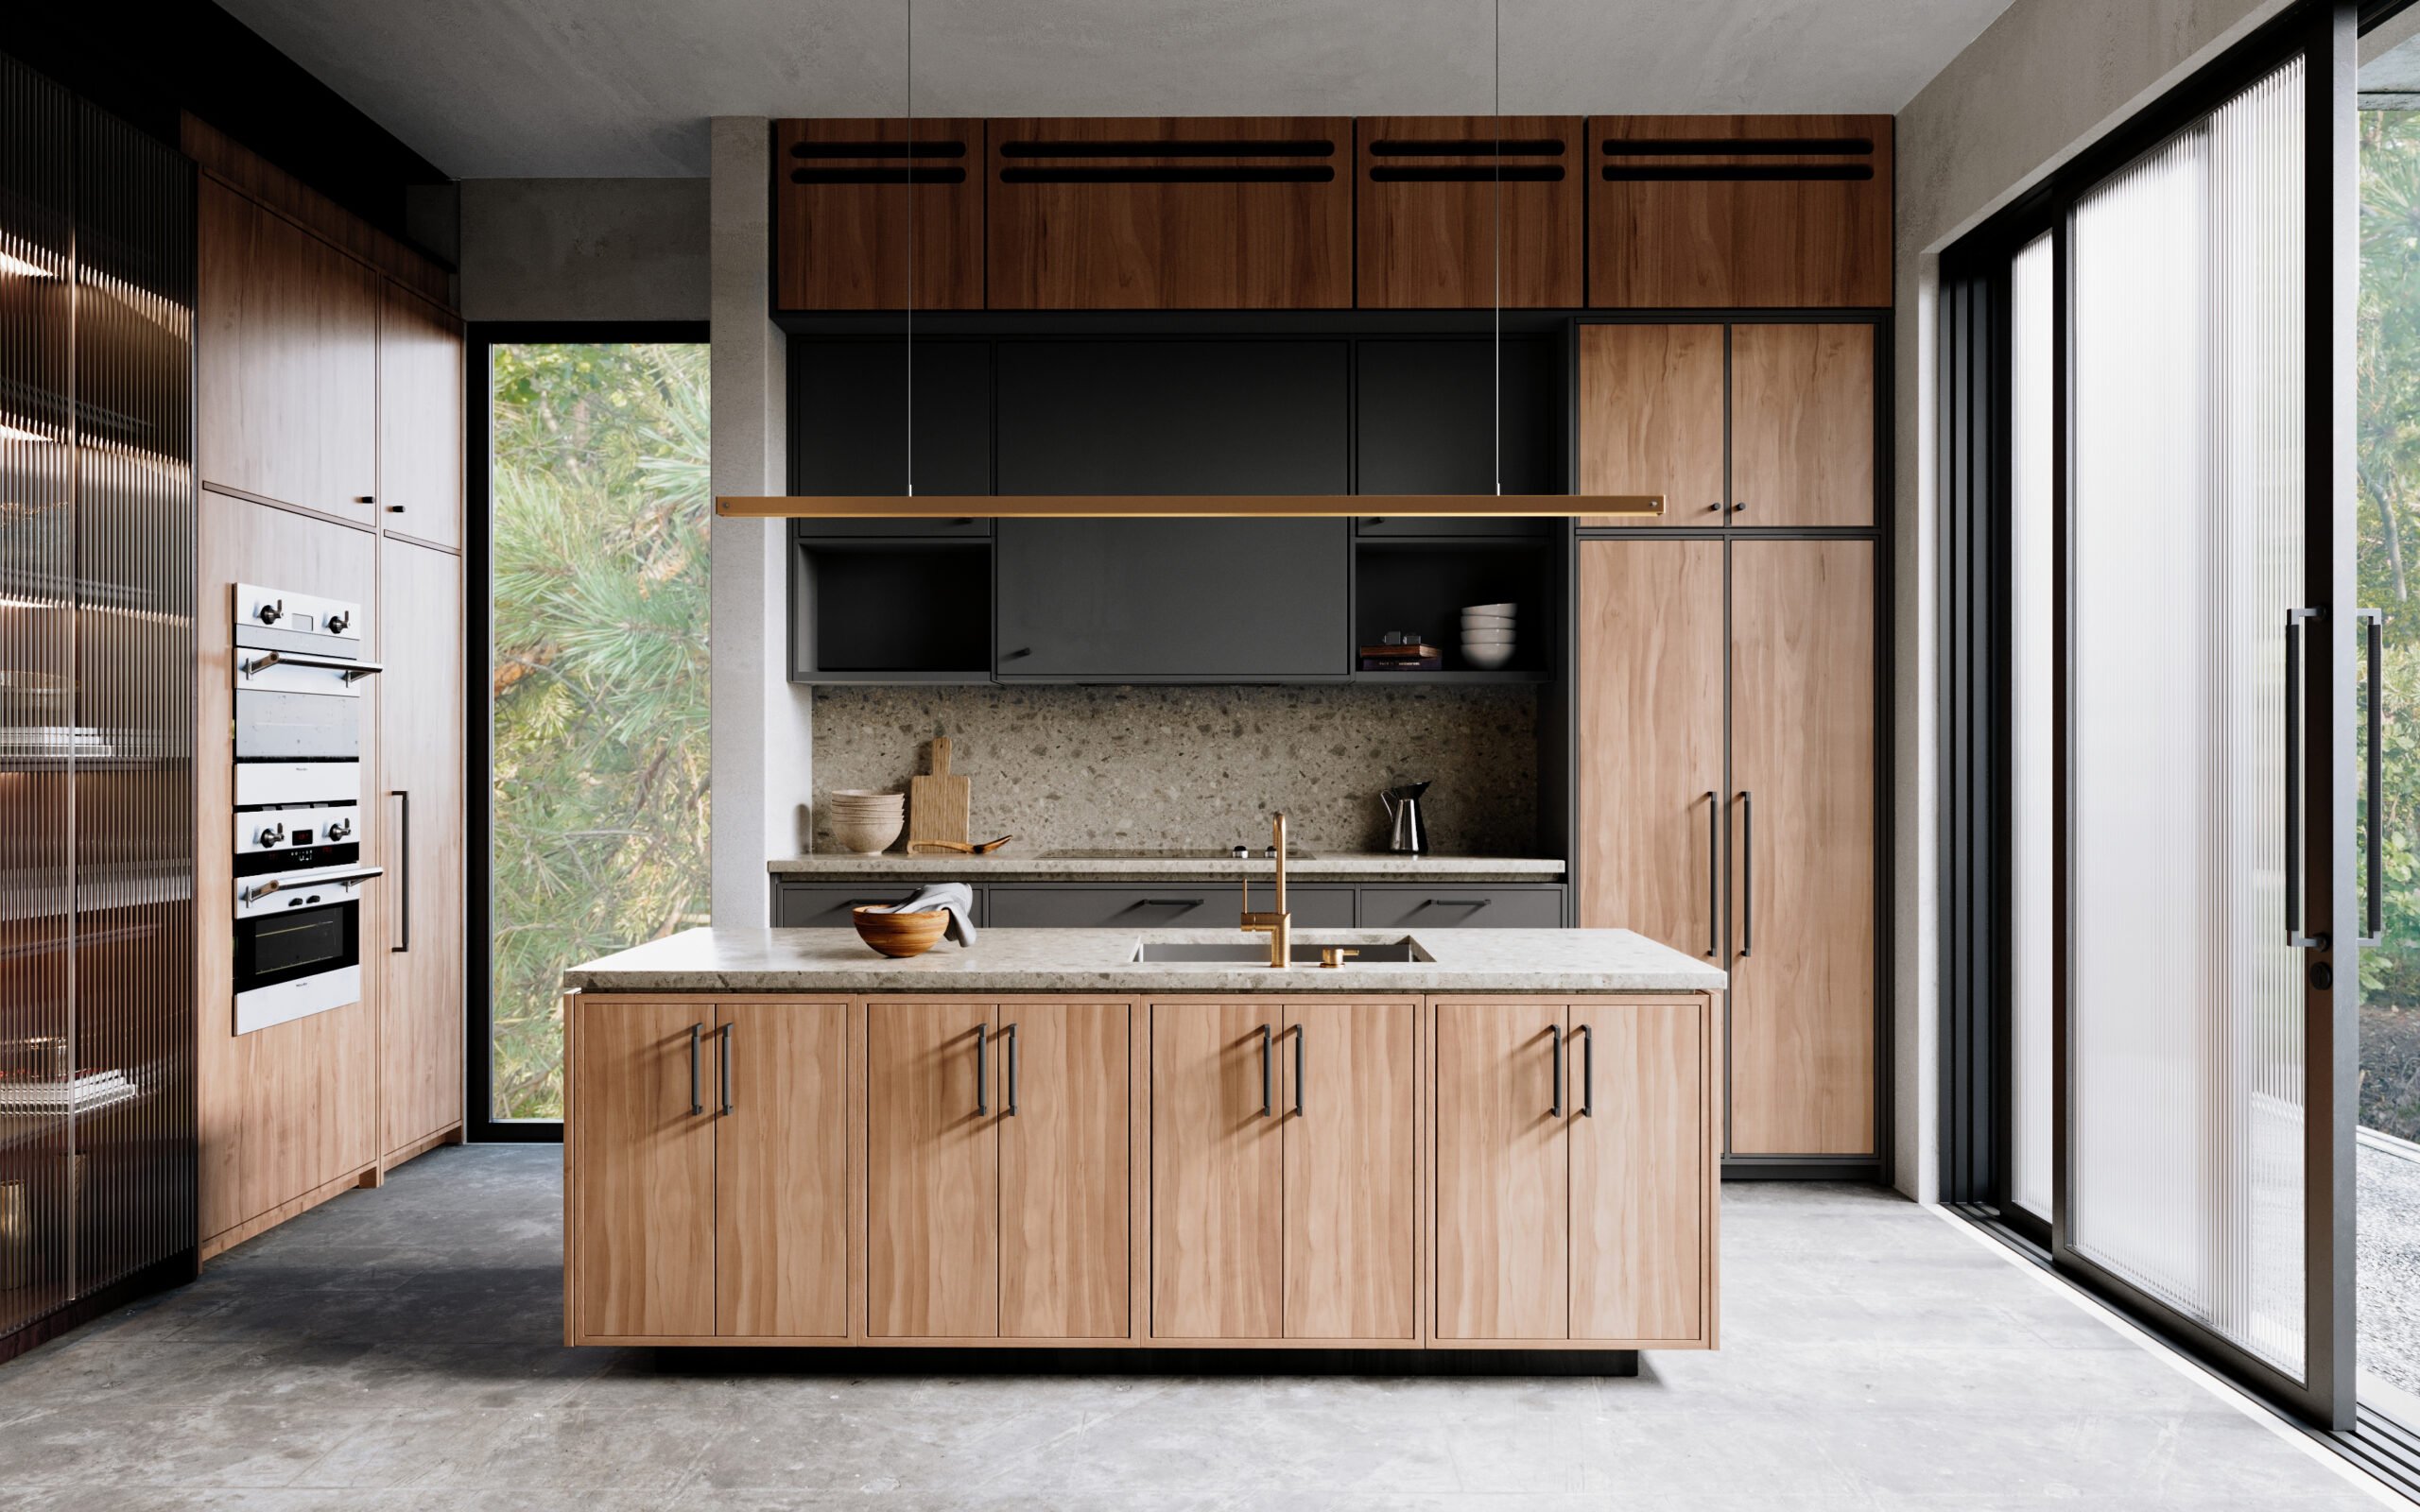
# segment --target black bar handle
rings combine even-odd
[[[1705,955],[1710,958],[1719,958],[1720,939],[1720,805],[1718,792],[1710,790],[1705,793],[1709,813],[1709,867],[1708,870],[1709,944]]]
[[[1577,1114],[1582,1117],[1593,1117],[1593,1026],[1582,1023],[1572,1030],[1573,1038],[1582,1038],[1582,1096]]]
[[[725,1116],[732,1114],[735,1107],[732,1091],[732,1054],[734,1024],[726,1021],[720,1027],[718,1036],[719,1081],[721,1113]]]
[[[1739,795],[1742,812],[1741,826],[1741,933],[1738,957],[1748,958],[1752,952],[1753,914],[1753,794],[1743,789]]]
[[[1298,1118],[1305,1115],[1305,1040],[1307,1035],[1303,1024],[1297,1022],[1291,1029],[1295,1041],[1293,1114]]]
[[[1424,906],[1461,907],[1476,910],[1491,905],[1493,898],[1463,899],[1448,898],[1433,898],[1426,901]]]
[[[1564,1032],[1560,1023],[1549,1024],[1552,1050],[1551,1092],[1549,1117],[1558,1118],[1563,1116],[1564,1073]]]
[[[976,1117],[988,1116],[988,1069],[987,1024],[978,1022],[975,1029],[977,1095]]]
[[[2369,693],[2366,722],[2366,789],[2368,809],[2365,840],[2366,873],[2364,936],[2356,942],[2366,949],[2383,944],[2382,911],[2382,708],[2384,690],[2382,679],[2382,646],[2383,610],[2365,607],[2356,611],[2364,627]]]
[[[1017,1025],[1012,1022],[999,1032],[1006,1041],[1006,1089],[1004,1116],[1016,1116],[1019,1109],[1019,1043]]]
[[[703,1114],[704,1109],[701,1092],[700,1057],[703,1025],[700,1023],[693,1023],[689,1039],[689,1073],[691,1106],[690,1112],[693,1116]]]
[[[1145,898],[1138,900],[1133,906],[1191,908],[1200,906],[1205,901],[1200,897],[1185,898]]]
[[[399,818],[398,868],[400,874],[398,891],[398,942],[390,947],[390,954],[407,953],[410,948],[410,877],[411,858],[409,793],[404,790],[392,790],[390,795],[402,800]]]
[[[1261,1101],[1259,1115],[1265,1118],[1271,1116],[1273,1108],[1272,1098],[1272,1065],[1273,1031],[1268,1023],[1257,1026],[1260,1039]]]
[[[2289,948],[2325,950],[2329,946],[2326,934],[2305,934],[2304,778],[2304,694],[2306,640],[2305,621],[2322,618],[2324,610],[2314,608],[2287,610],[2284,678],[2285,695],[2285,844],[2284,848],[2285,921]]]

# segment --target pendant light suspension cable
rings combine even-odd
[[[905,108],[907,141],[904,155],[905,192],[908,203],[907,259],[905,291],[906,329],[905,351],[906,388],[906,497],[914,497],[913,319],[916,268],[915,243],[916,221],[915,165],[916,126],[913,106],[913,0],[906,0]]]
[[[1502,285],[1501,279],[1502,228],[1501,223],[1503,147],[1501,95],[1501,0],[1494,0],[1492,69],[1494,148],[1493,157],[1492,271],[1493,346],[1492,397],[1493,472],[1495,496],[1503,496],[1501,471],[1501,340]]]

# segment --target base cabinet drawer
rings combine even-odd
[[[1082,928],[1240,928],[1242,905],[1239,886],[1226,884],[1215,885],[1151,885],[1141,887],[1054,885],[996,885],[991,888],[987,921],[996,927]],[[1348,886],[1288,886],[1288,902],[1296,928],[1352,928],[1355,922],[1355,890]],[[1267,879],[1255,877],[1253,890],[1255,908],[1269,908],[1273,892]]]
[[[856,885],[805,885],[783,882],[775,884],[771,923],[775,928],[852,928],[851,908],[866,905],[892,905],[912,900],[924,888],[922,884],[875,880]],[[974,921],[978,928],[987,921],[983,888],[974,888]]]
[[[1564,927],[1566,892],[1561,886],[1366,886],[1360,889],[1359,924],[1365,929],[1468,927],[1548,929]]]

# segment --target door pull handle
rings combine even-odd
[[[1294,1040],[1294,1084],[1293,1113],[1296,1118],[1304,1117],[1305,1106],[1305,1055],[1306,1033],[1304,1025],[1298,1022],[1291,1029]]]
[[[1550,1118],[1564,1117],[1564,1032],[1560,1023],[1549,1025],[1552,1054]]]
[[[1581,1117],[1593,1117],[1593,1025],[1582,1024],[1571,1030],[1573,1037],[1582,1040],[1582,1095],[1577,1115]]]
[[[1000,1035],[1005,1040],[1005,1096],[1004,1116],[1015,1117],[1019,1110],[1019,1041],[1017,1025],[1012,1022],[1001,1028]]]
[[[726,1021],[719,1028],[718,1040],[718,1074],[721,1112],[726,1117],[734,1112],[732,1088],[732,1054],[734,1024]]]
[[[702,1115],[704,1108],[701,1094],[700,1071],[700,1051],[703,1024],[693,1022],[689,1037],[689,1056],[690,1112],[692,1116]]]
[[[988,1095],[988,1067],[987,1024],[979,1023],[975,1027],[975,1039],[977,1098],[975,1112],[977,1117],[987,1116],[989,1111]]]
[[[1709,789],[1705,794],[1709,811],[1709,860],[1708,876],[1709,927],[1707,958],[1718,958],[1720,945],[1720,800],[1718,792]]]
[[[1273,1032],[1270,1026],[1265,1023],[1258,1026],[1260,1060],[1260,1106],[1259,1116],[1266,1118],[1272,1115],[1272,1072]]]

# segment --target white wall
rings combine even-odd
[[[1922,1201],[1938,1192],[1939,1075],[1937,658],[1936,298],[1939,252],[2076,153],[2290,3],[2287,0],[2017,0],[1907,105],[1897,119],[1896,445],[1894,877],[1894,1164],[1898,1188]]]
[[[459,184],[459,281],[462,314],[469,320],[706,320],[709,314],[709,181],[702,179],[466,180]]]

